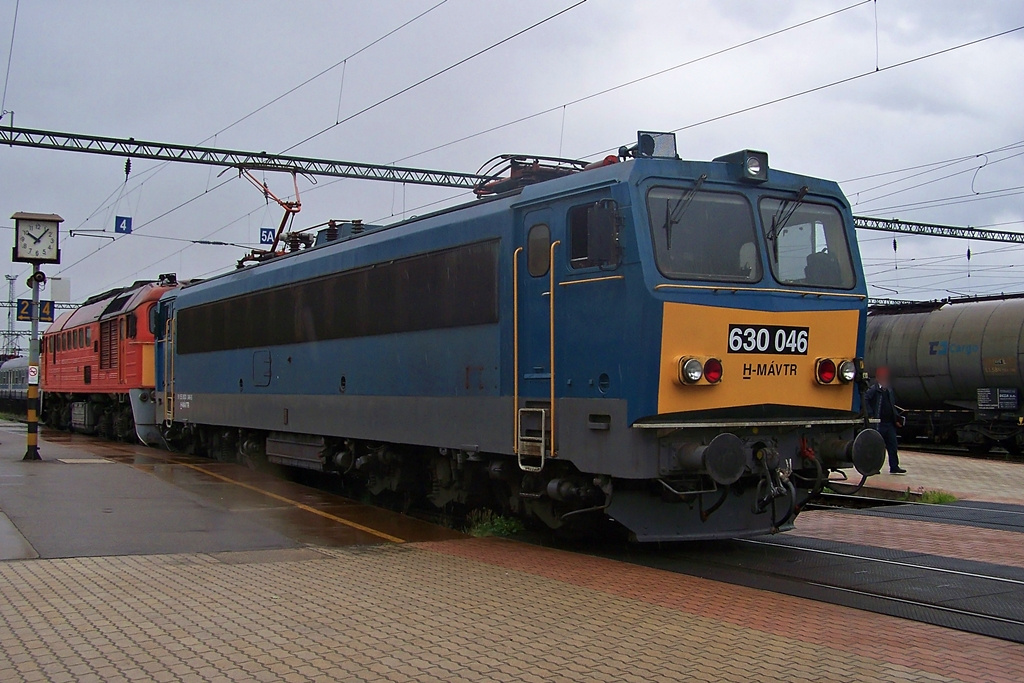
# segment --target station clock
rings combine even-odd
[[[59,236],[59,225],[62,220],[59,216],[52,214],[38,214],[18,213],[13,216],[16,222],[15,227],[15,242],[12,259],[17,262],[44,263],[60,263]]]

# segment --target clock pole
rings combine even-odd
[[[29,344],[29,382],[27,390],[27,450],[23,459],[28,461],[41,459],[38,448],[39,368],[40,362],[39,335],[39,323],[40,281],[45,278],[40,269],[39,263],[34,263],[31,279],[32,294],[31,336]]]
[[[60,252],[59,248],[60,224],[63,220],[59,215],[18,212],[11,216],[15,221],[15,242],[11,261],[32,264],[32,273],[28,283],[32,291],[31,336],[29,347],[27,402],[27,448],[23,461],[41,461],[38,445],[38,423],[40,375],[40,351],[39,330],[40,308],[40,288],[47,280],[40,268],[41,263],[60,264]]]

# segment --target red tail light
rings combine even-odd
[[[719,359],[711,358],[704,363],[704,377],[709,383],[714,384],[722,380],[723,370],[722,362]]]
[[[830,384],[835,380],[837,373],[837,368],[834,360],[827,359],[819,359],[816,365],[816,377],[818,382],[822,384]]]

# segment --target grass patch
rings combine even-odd
[[[466,532],[475,537],[509,537],[521,533],[525,528],[522,522],[518,519],[499,515],[488,509],[477,509],[469,513],[466,520]]]
[[[957,497],[945,491],[933,490],[925,490],[920,497],[919,502],[929,504],[947,504],[957,501]]]

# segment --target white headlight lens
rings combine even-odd
[[[856,378],[857,370],[855,363],[852,361],[847,360],[842,362],[839,367],[839,373],[840,377],[843,382],[851,382]]]
[[[759,176],[762,169],[760,160],[756,157],[752,156],[747,158],[746,163],[746,168],[749,175],[754,176]]]
[[[703,365],[698,359],[692,358],[683,363],[683,377],[686,382],[693,383],[699,382],[703,375]]]

